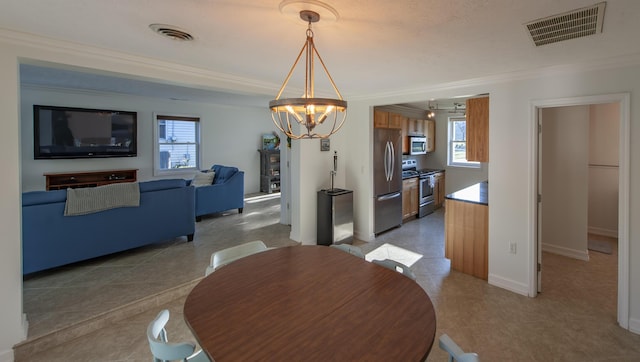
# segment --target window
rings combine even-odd
[[[466,118],[462,117],[449,117],[448,144],[448,166],[480,168],[480,162],[471,162],[466,160]]]
[[[200,135],[200,131],[199,118],[191,117],[156,115],[155,118],[154,141],[155,145],[154,170],[155,175],[169,174],[178,172],[191,171],[195,169],[199,169],[200,163],[200,149],[199,145]]]

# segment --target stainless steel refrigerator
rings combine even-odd
[[[374,206],[374,233],[377,234],[402,224],[402,180],[401,173],[402,148],[401,129],[389,129],[375,128],[374,133],[374,195],[375,199]]]

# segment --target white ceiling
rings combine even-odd
[[[607,0],[602,34],[538,47],[534,46],[523,24],[529,21],[596,4],[598,0],[369,0],[325,0],[340,13],[336,22],[321,21],[313,26],[316,46],[345,99],[370,97],[479,78],[534,70],[557,65],[578,66],[639,58],[640,43],[636,38],[640,31],[640,0]],[[306,23],[279,12],[280,0],[63,0],[53,1],[31,0],[3,0],[0,15],[0,28],[156,59],[232,76],[236,79],[272,85],[272,92],[247,96],[251,101],[264,102],[275,95],[304,42]],[[206,100],[212,97],[224,97],[223,93],[204,90],[156,84],[139,80],[95,82],[92,74],[80,76],[68,69],[50,69],[31,65],[22,67],[21,79],[24,83],[83,88],[92,84],[101,84],[119,92],[136,92],[181,99]],[[147,28],[150,23],[172,24],[187,31],[196,38],[190,42],[179,42],[162,37]]]

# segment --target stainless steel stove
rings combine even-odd
[[[402,160],[402,167],[403,171],[402,174],[403,178],[415,177],[419,177],[419,210],[418,217],[423,217],[434,212],[435,206],[434,190],[435,182],[434,174],[441,170],[433,169],[425,169],[417,170],[417,163],[414,159]]]

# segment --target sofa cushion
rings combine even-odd
[[[219,165],[215,165],[211,167],[215,173],[215,175],[213,183],[216,184],[224,183],[236,173],[238,172],[238,168],[234,167]]]
[[[214,180],[215,172],[211,170],[208,171],[210,172],[196,172],[192,181],[190,184],[195,187],[206,186],[212,185]]]
[[[67,191],[63,189],[64,190],[40,191],[23,192],[22,196],[22,206],[26,206],[44,204],[48,204],[61,202],[65,202],[66,200]]]
[[[145,192],[178,188],[187,186],[187,181],[183,179],[165,179],[161,180],[156,180],[141,182],[139,183],[140,193]]]

